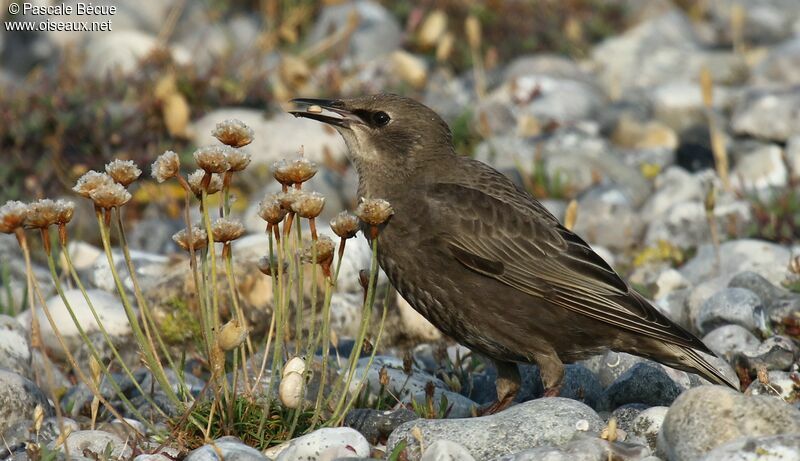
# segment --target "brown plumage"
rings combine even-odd
[[[344,100],[296,99],[295,103],[319,105],[334,115],[294,110],[293,114],[328,123],[342,133],[359,176],[359,196],[388,199],[396,213],[381,231],[378,249],[379,263],[397,290],[412,306],[449,337],[493,359],[498,369],[498,402],[488,410],[494,412],[510,405],[520,385],[516,363],[537,363],[548,395],[557,395],[564,373],[563,362],[573,362],[609,349],[643,356],[676,368],[699,374],[712,382],[739,388],[699,353],[713,354],[699,339],[670,320],[624,282],[581,238],[566,228],[534,198],[491,167],[455,153],[449,128],[435,112],[418,102],[395,95],[378,95]]]

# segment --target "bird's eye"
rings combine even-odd
[[[388,124],[391,119],[387,113],[382,111],[377,112],[373,113],[372,118],[373,121],[376,126],[384,126]]]

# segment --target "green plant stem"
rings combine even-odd
[[[212,312],[213,329],[214,337],[219,333],[220,322],[219,315],[219,302],[217,284],[216,252],[214,243],[213,232],[208,209],[207,193],[204,188],[201,199],[202,214],[207,235],[208,243],[208,253],[210,261],[210,278],[211,290]]]
[[[232,303],[234,307],[234,311],[240,325],[247,328],[247,322],[239,303],[238,290],[235,281],[230,243],[225,243],[226,247],[223,251],[223,257],[225,264],[225,273],[231,295]],[[249,346],[250,355],[253,356],[253,349],[250,340],[249,331],[246,338],[246,344],[238,348],[241,354],[243,378],[245,379],[245,386],[249,391],[250,385],[249,376],[246,365],[247,364],[245,347]]]
[[[377,278],[378,266],[377,255],[378,241],[378,237],[372,239],[372,252],[369,283],[367,289],[367,294],[362,311],[362,318],[358,336],[356,342],[349,358],[347,378],[342,389],[342,394],[334,410],[332,420],[338,419],[339,415],[343,408],[348,394],[350,385],[355,371],[369,324],[375,297],[375,283]]]
[[[326,279],[325,296],[321,314],[323,323],[321,328],[320,335],[323,350],[322,369],[320,380],[320,384],[315,401],[315,407],[312,419],[312,427],[315,427],[321,417],[322,406],[325,387],[327,379],[327,371],[330,352],[330,310],[333,288],[337,282],[344,254],[346,239],[342,238],[339,243],[338,258],[335,270],[331,279]]]
[[[226,171],[223,176],[223,198],[222,213],[222,217],[228,217],[230,214],[231,205],[230,202],[230,185],[232,181],[232,171]]]
[[[377,336],[363,375],[360,380],[353,398],[348,403],[340,414],[330,419],[337,425],[341,423],[347,413],[352,407],[357,397],[360,393],[365,383],[377,352],[378,346],[382,337],[383,332],[388,309],[388,298],[389,288],[387,285],[386,295],[384,298],[381,321],[380,322]]]
[[[303,350],[302,345],[303,312],[305,302],[304,291],[304,272],[302,263],[300,259],[299,249],[302,249],[302,222],[298,215],[298,221],[296,226],[296,236],[294,242],[293,260],[295,269],[297,276],[296,322],[295,333],[295,347],[294,354],[297,355]]]
[[[288,311],[288,304],[285,300],[284,275],[285,243],[280,239],[281,233],[280,227],[276,225],[273,229],[276,241],[277,255],[277,285],[273,285],[273,310],[276,316],[275,342],[272,361],[270,379],[267,392],[268,400],[266,412],[268,416],[272,402],[272,393],[277,376],[280,376],[280,372],[283,366],[282,355],[282,351],[285,339],[285,324]],[[272,246],[270,246],[270,258],[274,257]],[[265,355],[270,351],[265,350]],[[272,245],[272,238],[269,243]]]
[[[275,259],[275,243],[273,239],[273,229],[276,236],[280,235],[278,226],[269,224],[266,231],[268,236],[269,250],[270,276],[272,280],[273,304],[273,310],[265,347],[263,354],[262,363],[256,384],[260,383],[266,364],[270,348],[270,344],[273,338],[273,333],[275,336],[275,350],[270,371],[270,379],[267,388],[267,403],[265,411],[261,415],[258,433],[261,434],[269,414],[272,401],[272,391],[277,373],[276,369],[279,343],[279,309],[280,292],[279,283],[282,273],[282,261],[278,260],[277,267],[272,267],[272,263]],[[278,245],[278,251],[280,251],[280,246]]]
[[[211,318],[211,312],[210,308],[211,302],[207,285],[205,282],[205,276],[208,272],[208,259],[207,250],[202,251],[200,256],[201,266],[200,288],[198,291],[198,297],[201,316],[203,323],[203,332],[207,350],[207,358],[211,355],[214,343],[213,326],[213,321]]]
[[[110,348],[112,353],[119,363],[125,375],[129,378],[136,388],[152,406],[158,410],[164,416],[168,416],[163,411],[142,388],[127,365],[122,358],[109,335],[82,283],[76,273],[66,246],[60,245],[71,274],[83,296],[92,315],[104,339]],[[52,253],[48,253],[47,258],[49,270],[57,292],[73,322],[77,329],[83,343],[88,349],[91,356],[101,365],[102,360],[97,350],[86,333],[66,297],[59,278],[56,272],[55,261]],[[119,398],[134,415],[150,428],[155,428],[138,411],[125,395],[116,381],[111,375],[106,366],[101,366],[102,371],[107,381],[112,387]]]
[[[32,331],[35,324],[36,330],[40,334],[38,326],[38,315],[35,308],[36,304],[33,292],[35,283],[32,266],[29,248],[27,242],[27,238],[22,228],[15,229],[15,235],[23,254],[26,272],[26,287],[28,294],[28,301],[31,312],[31,317]],[[58,397],[56,396],[53,376],[50,363],[43,346],[40,336],[35,343],[32,341],[32,348],[38,350],[42,356],[45,362],[45,378],[48,384],[54,406],[55,411],[60,433],[65,434],[64,421],[61,406]],[[68,460],[70,456],[68,447],[65,446],[65,454]]]
[[[215,245],[210,217],[208,211],[207,189],[204,186],[201,196],[202,215],[207,235],[208,243],[207,251],[210,262],[210,269],[208,273],[204,273],[204,277],[210,276],[209,282],[211,286],[211,305],[212,309],[211,318],[212,327],[211,348],[209,358],[215,360],[213,351],[220,328],[219,305],[219,296],[217,284],[217,273],[216,252]],[[222,387],[225,398],[229,400],[229,387],[223,369],[221,375],[216,377],[220,382],[216,383]],[[216,365],[211,363],[212,370]],[[205,178],[202,184],[206,185]],[[207,172],[206,177],[211,178]]]
[[[102,211],[98,210],[96,215],[100,229],[102,242],[111,273],[120,296],[125,311],[128,317],[134,336],[139,344],[140,348],[144,355],[145,360],[154,378],[158,381],[166,395],[172,403],[179,407],[182,407],[182,402],[173,390],[165,373],[159,362],[155,357],[156,351],[147,347],[148,341],[140,327],[135,313],[125,292],[125,289],[119,276],[116,270],[111,250],[109,233],[103,218]]]
[[[90,378],[83,371],[79,366],[74,356],[70,351],[68,346],[53,318],[36,280],[33,276],[31,269],[30,274],[33,290],[42,307],[46,317],[65,355],[68,362],[80,380],[87,385],[94,397],[98,398],[100,401],[113,416],[118,419],[132,430],[136,431],[113,406],[101,393],[100,391]]]
[[[317,258],[317,239],[315,234],[312,238],[312,269],[311,292],[311,312],[309,322],[309,329],[308,338],[305,355],[307,357],[311,357],[316,348],[315,349],[316,323],[316,314],[318,297],[317,292],[318,288],[317,277],[317,271],[318,267]]]
[[[200,311],[207,356],[210,356],[212,344],[212,339],[206,314],[207,310],[207,299],[205,295],[207,292],[207,288],[202,279],[197,264],[197,250],[194,246],[194,239],[188,238],[190,269],[192,273],[198,307]],[[182,176],[178,175],[177,179],[184,190],[185,197],[184,216],[187,232],[191,233],[193,229],[192,225],[190,209],[193,193],[190,186]],[[202,261],[205,261],[205,257],[201,251]]]
[[[151,347],[155,351],[156,347],[153,343],[153,336],[155,337],[160,349],[168,364],[174,370],[178,370],[164,342],[152,316],[149,304],[143,295],[141,289],[131,257],[128,243],[121,216],[121,209],[116,209],[118,236],[126,265],[133,285],[135,298],[142,313],[144,329]],[[159,355],[156,353],[156,358],[159,362],[159,367],[163,368]],[[153,334],[151,334],[148,325],[152,326]]]

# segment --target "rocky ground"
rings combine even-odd
[[[488,362],[446,339],[392,292],[385,338],[369,371],[365,359],[359,364],[374,392],[383,387],[401,402],[391,409],[357,408],[348,413],[343,427],[321,429],[262,452],[228,436],[184,454],[168,445],[160,454],[143,454],[130,445],[128,428],[110,419],[89,431],[86,410],[93,395],[63,368],[63,354],[42,315],[43,341],[54,367],[31,347],[22,255],[13,236],[0,234],[0,313],[0,364],[0,459],[27,459],[26,444],[34,440],[57,451],[66,443],[74,460],[104,453],[109,457],[162,460],[178,455],[190,460],[223,459],[327,460],[363,459],[402,450],[407,460],[800,460],[800,146],[800,3],[790,0],[767,0],[742,8],[737,0],[714,2],[699,17],[664,0],[633,5],[629,27],[595,44],[580,60],[552,54],[526,55],[485,69],[486,94],[482,96],[472,69],[457,74],[428,56],[405,49],[404,36],[424,33],[423,25],[409,32],[385,7],[364,0],[322,7],[306,43],[318,43],[331,30],[346,27],[351,10],[360,18],[338,64],[348,70],[339,90],[349,95],[401,88],[437,110],[451,123],[463,152],[493,165],[530,190],[561,220],[576,200],[575,230],[671,318],[697,335],[742,379],[743,394],[645,359],[613,352],[568,366],[561,398],[544,398],[536,366],[522,365],[524,385],[516,405],[499,414],[475,418],[475,410],[495,398],[494,371]],[[225,119],[238,118],[253,128],[257,139],[249,147],[255,172],[303,148],[306,157],[325,166],[308,185],[328,198],[320,223],[356,204],[356,174],[346,166],[345,147],[338,135],[319,124],[294,119],[275,105],[270,112],[243,106],[218,107],[188,121],[185,133],[191,145],[210,144],[213,126]],[[45,61],[73,42],[85,53],[84,78],[102,80],[109,70],[134,75],[138,61],[156,45],[158,26],[166,11],[159,1],[148,8],[123,8],[112,18],[119,29],[108,35],[50,33],[25,37],[0,36],[0,50],[28,50],[0,68],[0,89],[23,84],[17,74],[33,61]],[[182,227],[180,216],[166,218],[160,204],[152,202],[132,222],[130,232],[138,278],[164,326],[180,345],[183,321],[173,301],[184,292],[189,269],[169,237]],[[142,388],[153,388],[153,378],[140,364],[105,256],[93,242],[92,217],[88,204],[80,204],[73,223],[72,258],[106,327],[118,341]],[[271,282],[255,268],[265,249],[264,224],[255,216],[259,198],[281,187],[272,182],[240,200],[237,210],[249,233],[234,244],[242,303],[253,329],[268,328],[273,300]],[[176,60],[209,67],[228,49],[252,44],[258,27],[255,19],[243,15],[209,26],[190,13],[179,22],[168,50]],[[357,274],[370,264],[370,249],[362,236],[348,246],[333,303],[333,323],[342,351],[353,341],[361,319],[362,291]],[[320,93],[334,70],[325,64],[299,70],[277,52],[259,63],[276,75],[270,83],[286,98]],[[88,367],[87,353],[56,292],[45,263],[38,261],[34,272],[78,361]],[[97,325],[79,291],[65,292],[87,332],[102,346]],[[425,402],[427,395],[447,409],[434,419],[420,418],[410,402]],[[119,376],[120,387],[144,414],[149,408],[127,376]],[[205,387],[204,377],[187,374],[193,393]],[[296,86],[287,75],[293,69],[304,77]],[[113,388],[101,388],[108,399],[117,398]],[[65,414],[60,423],[55,417],[54,404]],[[727,168],[720,166],[720,152],[730,161]]]

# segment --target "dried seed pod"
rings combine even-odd
[[[121,160],[117,159],[105,165],[105,169],[108,175],[112,177],[114,181],[126,187],[136,180],[140,176],[142,172],[134,162],[130,160]]]
[[[358,206],[355,213],[360,220],[370,225],[375,226],[382,224],[387,221],[395,213],[391,205],[388,201],[381,199],[366,199],[362,197],[361,202]]]
[[[209,146],[203,146],[195,150],[193,155],[198,167],[208,173],[223,173],[229,170],[230,165],[227,159],[227,153],[230,147],[226,146],[218,146],[213,145]]]
[[[171,178],[175,177],[179,174],[180,166],[180,161],[178,155],[172,151],[166,151],[156,159],[151,168],[152,177],[157,180],[157,182],[161,183]]]
[[[224,144],[236,148],[242,147],[252,143],[254,136],[253,130],[240,120],[236,119],[229,119],[222,122],[218,123],[211,134]]]
[[[795,274],[800,274],[800,255],[795,255],[790,259],[789,268],[790,272],[791,272]]]
[[[391,58],[392,68],[395,73],[405,82],[416,88],[420,88],[424,87],[427,81],[427,77],[428,71],[424,60],[405,51],[399,50],[392,53]]]
[[[466,18],[465,23],[465,30],[470,48],[475,49],[480,48],[481,44],[481,26],[480,22],[477,17],[471,15]]]
[[[224,351],[230,351],[240,346],[246,339],[248,332],[247,327],[234,318],[222,326],[217,341],[218,346]]]
[[[45,414],[44,410],[41,404],[37,404],[34,409],[33,420],[33,427],[36,434],[40,432],[42,427]]]
[[[304,389],[304,380],[302,374],[293,372],[282,378],[279,387],[279,398],[284,407],[292,409],[296,409],[302,406]]]
[[[229,165],[229,171],[234,172],[242,171],[250,164],[251,160],[250,154],[243,151],[237,148],[230,148],[226,155]]]
[[[286,376],[290,373],[297,373],[301,374],[305,372],[306,368],[306,364],[305,360],[301,357],[296,356],[289,360],[284,366],[282,372],[282,376]]]
[[[24,224],[25,227],[31,229],[39,229],[46,228],[57,223],[59,216],[59,208],[53,200],[49,199],[41,199],[28,205],[28,212]]]
[[[237,239],[243,235],[245,231],[244,227],[240,221],[228,218],[217,218],[212,225],[212,234],[215,242],[219,242],[226,243]]]
[[[379,384],[384,387],[388,386],[390,382],[388,371],[385,366],[382,366],[379,372]]]
[[[295,409],[300,407],[303,401],[304,381],[303,375],[306,369],[306,362],[300,357],[292,357],[284,366],[282,373],[282,378],[279,387],[279,398],[284,406]]]
[[[288,210],[282,207],[277,195],[273,194],[269,195],[259,202],[258,216],[267,222],[274,225],[279,224],[285,217],[288,213]]]
[[[196,225],[192,227],[191,234],[185,228],[179,231],[172,236],[172,240],[178,244],[182,248],[188,252],[190,249],[190,240],[194,249],[197,250],[207,247],[208,241],[207,235],[205,230]]]
[[[436,44],[447,30],[448,17],[444,11],[438,9],[429,13],[420,27],[417,35],[417,39],[420,45],[424,48],[430,48]]]
[[[73,191],[86,198],[90,198],[91,193],[98,188],[104,186],[109,185],[114,183],[114,181],[108,174],[90,170],[80,177],[73,189]]]
[[[13,233],[24,224],[25,221],[29,212],[29,206],[19,201],[7,201],[0,209],[0,232],[5,233]]]
[[[341,238],[345,239],[354,238],[359,229],[359,220],[356,216],[342,210],[330,223],[331,228],[335,234]]]
[[[448,32],[440,40],[436,49],[436,60],[439,62],[443,62],[447,61],[450,57],[452,53],[454,46],[455,38],[453,34]]]
[[[316,192],[302,192],[294,201],[291,206],[291,209],[298,215],[303,218],[312,219],[318,217],[324,207],[325,197]]]
[[[301,256],[301,260],[306,263],[312,263],[323,264],[332,260],[335,246],[333,241],[328,237],[323,235],[318,238],[316,242],[316,260],[314,260],[314,246],[313,241],[308,242],[304,247]]]
[[[270,260],[269,256],[263,256],[258,259],[257,264],[258,269],[264,274],[269,276],[273,275],[274,270],[274,275],[278,275],[277,266],[278,262],[274,260]],[[285,274],[288,272],[288,263],[284,262],[282,270],[282,273]]]
[[[131,194],[121,184],[115,183],[111,183],[97,188],[90,193],[90,197],[96,206],[100,208],[107,209],[119,207],[127,203],[131,198]]]
[[[95,384],[99,383],[103,368],[100,362],[98,362],[95,356],[91,356],[90,359],[89,366],[92,380]]]

